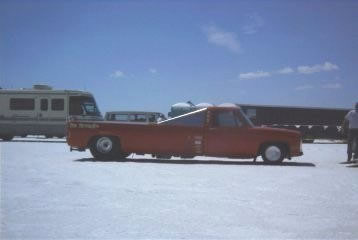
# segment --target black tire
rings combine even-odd
[[[0,136],[0,138],[4,141],[10,141],[15,137],[11,135],[3,135],[5,136]]]
[[[119,141],[115,138],[107,136],[100,136],[95,138],[94,138],[91,142],[89,147],[90,151],[94,158],[101,160],[110,160],[116,158],[118,158],[120,154],[120,148]]]
[[[285,148],[281,145],[277,144],[266,144],[262,149],[261,154],[263,159],[265,163],[270,164],[278,164],[282,162],[286,154]]]

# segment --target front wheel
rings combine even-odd
[[[104,136],[103,136],[95,138],[91,143],[90,146],[90,151],[94,158],[99,159],[107,160],[112,159],[118,156],[120,152],[119,149],[119,145],[115,138]]]
[[[274,144],[269,144],[264,147],[262,153],[262,157],[265,163],[272,164],[277,164],[282,162],[285,156],[285,152],[282,146]]]

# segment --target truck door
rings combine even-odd
[[[180,155],[187,156],[191,156],[202,155],[203,151],[203,139],[204,127],[206,116],[206,109],[195,112],[165,121],[161,122],[159,126],[152,135],[156,135],[161,143],[159,144],[148,140],[147,147],[153,148],[151,149],[158,148],[158,150],[164,149],[168,152],[176,153]]]
[[[211,123],[208,127],[205,140],[205,152],[207,155],[218,156],[224,156],[229,157],[234,156],[245,155],[245,147],[246,143],[245,139],[247,136],[247,129],[243,122],[236,116],[235,111],[231,110],[229,111],[224,109],[222,110],[215,111],[212,115]]]

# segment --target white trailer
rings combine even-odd
[[[103,120],[100,112],[97,107],[95,100],[92,94],[88,92],[72,90],[54,90],[50,87],[46,85],[35,85],[30,89],[20,89],[16,90],[10,89],[0,89],[0,139],[9,141],[15,136],[38,135],[44,135],[47,137],[54,137],[52,136],[63,137],[66,135],[66,124],[67,118],[71,117],[86,120]]]

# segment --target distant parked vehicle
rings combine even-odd
[[[111,112],[107,112],[105,115],[105,120],[110,121],[118,121],[124,123],[148,124],[152,123],[156,123],[167,119],[166,118],[163,113],[155,112],[149,112],[129,111],[113,111]]]
[[[20,89],[16,90],[10,89],[0,89],[0,138],[7,141],[12,140],[13,136],[39,135],[44,135],[47,137],[64,137],[66,134],[66,121],[70,116],[75,119],[88,120],[104,120],[96,105],[95,99],[91,93],[82,91],[68,90],[53,90],[50,86],[44,85],[35,85],[30,89]]]

